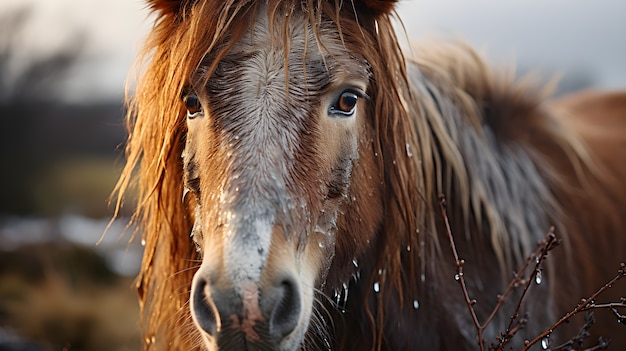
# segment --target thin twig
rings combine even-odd
[[[440,205],[444,222],[446,227],[448,237],[451,249],[453,253],[456,270],[455,280],[457,280],[461,286],[465,301],[477,332],[478,343],[481,351],[484,351],[484,343],[482,335],[483,331],[473,307],[477,300],[470,299],[463,275],[463,265],[465,261],[459,259],[458,254],[452,234],[451,229],[447,215],[446,206],[446,200],[444,195],[440,195]]]
[[[618,322],[626,324],[626,315],[619,312],[618,308],[626,308],[626,303],[621,302],[619,303],[605,303],[601,304],[591,303],[586,306],[582,311],[585,311],[593,309],[608,309],[618,318]]]
[[[552,347],[551,346],[550,350],[555,351],[569,351],[574,350],[574,346],[578,346],[578,349],[581,349],[583,344],[584,339],[590,336],[589,329],[597,322],[593,313],[594,312],[590,312],[585,315],[585,322],[579,330],[577,334],[564,343],[558,346]],[[590,351],[587,348],[586,351]]]
[[[498,350],[503,350],[508,341],[515,335],[519,328],[512,329],[513,327],[513,323],[516,321],[520,311],[522,302],[523,302],[527,292],[532,283],[536,279],[537,275],[541,270],[543,262],[548,252],[555,248],[560,242],[556,238],[553,227],[551,227],[547,235],[545,240],[540,243],[539,251],[538,255],[534,255],[534,257],[536,264],[529,278],[525,283],[522,293],[518,300],[515,308],[505,332],[502,337]],[[529,260],[533,260],[533,256],[530,256]]]

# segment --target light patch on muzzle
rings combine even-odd
[[[227,216],[229,219],[225,226],[224,239],[224,256],[225,268],[228,274],[237,287],[242,282],[258,282],[265,267],[270,250],[271,239],[275,218],[274,212],[270,208],[260,209],[241,209],[236,212],[230,211]]]

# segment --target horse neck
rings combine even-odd
[[[550,224],[557,224],[559,213],[549,180],[553,171],[524,138],[506,139],[500,126],[504,119],[525,118],[532,121],[535,114],[543,113],[535,100],[519,100],[524,89],[495,89],[494,83],[486,73],[470,75],[480,62],[465,63],[466,67],[457,67],[456,74],[468,74],[464,78],[445,74],[454,70],[436,70],[440,57],[432,61],[410,62],[408,68],[410,92],[407,97],[410,122],[406,126],[416,138],[406,143],[412,152],[401,159],[417,170],[410,188],[418,190],[419,194],[408,211],[397,208],[397,202],[387,199],[385,219],[377,236],[378,242],[372,243],[367,266],[362,266],[360,280],[354,282],[349,305],[359,301],[366,304],[359,318],[361,330],[370,330],[373,340],[363,340],[364,346],[381,346],[382,335],[386,335],[387,348],[402,348],[412,344],[410,336],[416,324],[425,329],[418,335],[436,335],[432,321],[439,320],[431,308],[424,308],[417,314],[413,313],[420,305],[434,303],[449,309],[449,316],[458,315],[459,290],[454,281],[453,261],[439,203],[441,193],[447,198],[447,214],[460,256],[474,264],[471,286],[489,296],[497,295],[506,274],[528,255],[537,241],[544,237]],[[388,184],[386,188],[405,192],[408,188]],[[511,116],[507,111],[525,110],[524,116]],[[545,129],[535,126],[541,137],[551,136]],[[419,341],[436,345],[441,341],[423,338]],[[402,212],[414,215],[413,221],[405,219]],[[440,323],[452,325],[460,321],[451,319]],[[471,340],[472,336],[459,335],[458,338]],[[489,110],[494,106],[499,106],[500,110]],[[426,322],[415,324],[416,318]],[[546,213],[555,215],[549,219]],[[387,337],[397,335],[398,339]]]

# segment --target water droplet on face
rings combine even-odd
[[[379,282],[375,282],[373,286],[374,292],[379,293],[380,291],[380,286]]]
[[[413,300],[413,307],[416,311],[419,307],[419,303],[418,300]]]
[[[550,344],[550,337],[549,335],[541,339],[541,345],[542,349],[547,350]]]
[[[143,239],[141,241],[141,246],[146,246],[146,241],[147,240]]]
[[[542,280],[542,272],[541,270],[537,270],[535,278],[535,282],[537,285],[541,284]]]
[[[318,244],[318,245],[320,248],[324,248],[325,246],[325,244],[324,243],[320,241]]]

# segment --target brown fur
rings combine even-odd
[[[550,259],[546,282],[532,292],[531,301],[543,301],[530,306],[531,318],[526,336],[538,331],[557,315],[550,309],[570,307],[612,275],[619,261],[626,259],[626,187],[626,109],[624,96],[599,96],[563,100],[551,105],[532,83],[517,84],[492,72],[474,52],[461,45],[444,44],[416,49],[416,59],[405,60],[393,30],[390,12],[393,1],[369,1],[339,8],[340,2],[270,0],[271,17],[301,11],[308,14],[313,30],[322,18],[334,21],[347,47],[363,56],[371,66],[372,79],[368,94],[369,131],[375,141],[365,153],[378,154],[376,158],[364,156],[351,188],[371,193],[374,199],[358,211],[370,219],[371,243],[356,240],[359,234],[350,231],[359,219],[348,215],[340,218],[336,254],[325,291],[328,295],[354,272],[350,269],[354,251],[360,252],[360,279],[352,280],[346,314],[333,313],[335,330],[330,330],[337,349],[458,349],[475,345],[472,327],[456,283],[437,205],[438,194],[446,194],[458,247],[468,266],[466,272],[471,294],[479,300],[479,317],[483,317],[505,282],[501,272],[509,272],[527,255],[551,224],[566,241],[566,248]],[[192,81],[197,67],[209,57],[211,70],[249,27],[249,18],[259,11],[256,1],[150,1],[160,15],[145,47],[146,69],[138,83],[128,120],[127,164],[117,187],[120,201],[134,184],[138,190],[138,208],[135,217],[146,245],[138,286],[142,307],[146,349],[199,349],[201,340],[190,318],[188,305],[190,282],[200,259],[188,235],[193,224],[193,200],[181,202],[183,172],[181,159],[186,131],[184,110],[179,98],[185,85],[202,85],[206,81]],[[487,336],[493,337],[507,319],[510,308],[495,320]],[[604,335],[619,338],[612,323],[596,328]],[[369,174],[378,184],[374,189],[364,189]],[[316,348],[314,331],[308,343]],[[374,282],[380,285],[380,293],[372,291]],[[412,309],[414,299],[421,305],[417,311]],[[565,290],[567,299],[556,298]],[[563,287],[578,287],[574,292]]]

